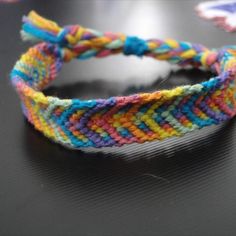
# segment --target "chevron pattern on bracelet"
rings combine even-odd
[[[236,46],[223,47],[219,50],[213,49],[211,50],[201,45],[178,41],[173,39],[161,40],[154,39],[148,40],[143,40],[137,37],[127,36],[123,34],[103,33],[76,25],[61,28],[54,22],[43,18],[32,11],[28,16],[23,18],[24,23],[21,34],[24,40],[45,41],[36,45],[23,54],[12,70],[11,80],[20,97],[24,115],[35,128],[52,140],[71,148],[120,146],[125,144],[138,143],[155,140],[161,140],[175,136],[181,136],[188,132],[225,121],[235,116],[236,112],[235,91],[236,58],[235,60]],[[45,96],[42,91],[51,81],[55,79],[63,64],[75,58],[80,59],[87,59],[93,57],[99,58],[120,53],[127,55],[148,56],[160,60],[166,60],[181,66],[190,65],[210,70],[218,76],[198,84],[181,86],[170,90],[162,90],[151,93],[136,94],[124,97],[119,96],[106,99],[93,99],[85,101],[77,99],[62,99],[50,96]]]

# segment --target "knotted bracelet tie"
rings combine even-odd
[[[77,25],[72,25],[61,28],[56,23],[41,17],[32,10],[28,16],[23,18],[24,23],[21,33],[24,40],[45,41],[30,48],[17,62],[11,73],[11,80],[20,97],[24,115],[35,128],[52,140],[71,148],[119,146],[132,143],[142,143],[146,141],[159,140],[175,136],[181,136],[188,132],[225,121],[233,117],[236,113],[235,91],[236,61],[236,46],[226,46],[219,50],[213,49],[211,50],[201,45],[169,39],[165,40],[154,39],[144,40],[137,37],[126,36],[120,33],[103,33]],[[199,67],[212,71],[216,76],[206,81],[193,85],[186,85],[167,90],[162,90],[149,93],[143,93],[126,96],[119,96],[102,99],[80,100],[76,98],[70,99],[61,99],[56,97],[44,95],[41,91],[56,77],[62,66],[63,62],[68,62],[74,58],[81,59],[88,59],[92,57],[100,58],[119,53],[126,55],[147,56],[160,60],[165,60],[180,66],[188,66]]]

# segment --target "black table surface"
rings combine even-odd
[[[9,80],[9,74],[16,60],[31,44],[22,42],[19,35],[22,15],[27,14],[31,9],[64,25],[77,23],[87,27],[103,31],[121,32],[146,38],[172,38],[204,44],[209,47],[217,48],[227,44],[236,44],[235,34],[229,34],[215,27],[212,23],[199,18],[193,9],[199,1],[176,0],[150,1],[113,1],[103,0],[91,1],[61,0],[29,1],[25,0],[15,3],[0,3],[0,169],[0,235],[74,235],[93,236],[120,235],[124,236],[189,235],[236,235],[236,158],[235,154],[236,144],[236,126],[235,119],[218,126],[214,126],[191,133],[183,137],[149,143],[141,145],[135,144],[118,148],[93,149],[72,151],[53,143],[38,132],[25,120],[22,114],[19,100]],[[195,69],[179,69],[164,62],[159,62],[149,58],[125,57],[121,55],[98,60],[76,61],[64,66],[58,80],[44,92],[62,97],[77,97],[82,99],[114,96],[174,87],[183,84],[192,84],[210,77],[210,73]]]

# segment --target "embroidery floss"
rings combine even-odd
[[[114,33],[103,33],[77,25],[73,25],[62,28],[52,21],[45,19],[31,11],[28,16],[23,18],[24,24],[21,32],[24,40],[37,40],[46,41],[36,45],[23,54],[12,70],[11,80],[20,97],[24,115],[35,128],[52,140],[71,148],[119,146],[132,143],[142,143],[147,141],[160,140],[175,136],[181,136],[188,132],[225,121],[236,115],[235,89],[236,46],[223,47],[221,50],[209,49],[201,45],[178,41],[173,39],[161,40],[156,39],[146,40]],[[50,96],[45,96],[41,91],[55,78],[64,62],[68,62],[74,58],[81,59],[88,59],[92,57],[100,58],[121,53],[126,55],[147,56],[160,60],[165,60],[182,66],[189,65],[206,68],[217,74],[217,76],[199,84],[182,86],[167,90],[156,91],[152,93],[141,93],[123,97],[119,96],[106,99],[95,99],[83,101],[75,98],[71,99],[62,99]]]

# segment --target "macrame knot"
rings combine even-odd
[[[125,41],[123,50],[125,55],[136,55],[141,57],[142,56],[148,51],[148,47],[145,40],[141,39],[137,37],[129,36],[131,37],[127,37]]]
[[[72,47],[79,41],[81,37],[81,33],[83,30],[81,26],[77,25],[68,25],[63,28],[62,27],[57,35],[57,44],[62,47]],[[79,35],[78,33],[79,31]]]
[[[68,43],[67,36],[70,31],[69,32],[69,28],[65,27],[61,29],[61,30],[57,35],[57,42],[59,46],[63,47],[67,45]]]

